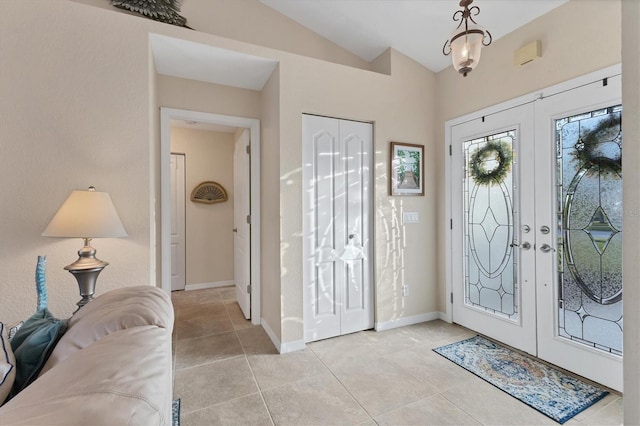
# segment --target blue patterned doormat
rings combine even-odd
[[[532,357],[515,351],[493,342],[481,336],[476,337],[433,349],[437,353],[457,364],[505,392],[523,402],[561,424],[567,421],[610,393],[539,361]]]
[[[172,401],[172,426],[180,426],[180,409],[181,401],[179,398]]]

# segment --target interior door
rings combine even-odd
[[[371,205],[371,173],[372,127],[370,123],[355,122],[324,117],[303,115],[303,232],[304,318],[305,340],[312,341],[363,330],[373,327],[373,305],[371,275]]]
[[[623,383],[622,358],[623,325],[622,302],[622,172],[621,75],[540,100],[536,106],[536,166],[537,265],[538,277],[538,323],[539,357],[620,391]]]
[[[249,218],[250,212],[250,156],[248,148],[250,144],[250,131],[246,128],[236,141],[234,148],[234,264],[234,278],[237,300],[246,319],[250,318],[251,313],[250,266],[250,222]]]
[[[453,216],[452,230],[454,243],[452,248],[453,270],[453,321],[532,354],[536,354],[536,323],[535,254],[531,237],[535,225],[533,197],[534,184],[533,139],[533,106],[528,104],[451,127],[453,188],[452,207]]]
[[[171,291],[184,290],[186,285],[186,247],[185,243],[186,237],[185,202],[185,154],[171,154],[171,261]]]

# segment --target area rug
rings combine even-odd
[[[526,355],[500,345],[481,336],[476,336],[469,339],[433,349],[437,353],[448,359],[561,424],[570,419],[607,395],[608,392]]]
[[[172,426],[180,426],[180,399],[176,399],[172,401]]]

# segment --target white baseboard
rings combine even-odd
[[[307,346],[303,340],[291,342],[281,343],[274,332],[263,318],[261,320],[261,324],[263,328],[280,354],[283,354],[298,351],[303,349]]]
[[[297,341],[282,343],[279,352],[282,354],[299,351],[304,349],[306,348],[306,344],[304,340],[299,340]]]
[[[235,285],[233,280],[229,280],[227,281],[222,281],[205,283],[191,284],[187,284],[185,287],[185,291],[205,289],[222,287],[231,286]]]
[[[448,323],[452,323],[451,319],[448,316],[446,312],[438,312],[439,318],[437,318]]]
[[[267,334],[278,351],[280,354],[280,348],[281,344],[280,341],[273,330],[272,330],[268,324],[264,319],[265,318],[261,318],[261,325]]]
[[[432,312],[408,317],[403,317],[388,321],[375,323],[375,331],[381,331],[411,325],[434,320],[441,319],[442,312]]]

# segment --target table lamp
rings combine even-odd
[[[96,250],[89,245],[93,238],[125,237],[127,234],[110,197],[109,193],[96,191],[91,185],[88,190],[77,190],[72,192],[57,212],[42,234],[48,237],[80,238],[84,239],[84,245],[78,252],[79,258],[73,263],[65,267],[76,279],[78,283],[81,299],[77,304],[78,310],[93,299],[97,277],[108,263],[100,260],[95,257]]]

